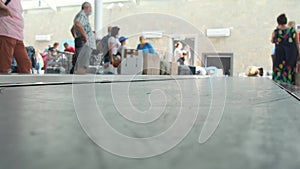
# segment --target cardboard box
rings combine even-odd
[[[170,75],[178,75],[178,62],[170,62]]]
[[[121,53],[123,53],[122,56],[123,56],[121,64],[120,73],[123,75],[138,75],[142,74],[143,70],[143,53],[144,52],[133,49],[126,49]]]
[[[156,54],[143,54],[143,74],[146,75],[160,75],[160,59],[158,55]]]

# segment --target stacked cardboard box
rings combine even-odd
[[[121,64],[121,74],[124,75],[137,75],[142,74],[143,68],[143,55],[142,51],[140,51],[133,49],[125,49],[122,53],[123,58]]]
[[[156,54],[150,54],[146,53],[148,54],[143,54],[143,74],[146,75],[160,75],[160,59],[158,55]]]
[[[170,75],[178,75],[178,62],[170,62]]]

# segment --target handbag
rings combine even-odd
[[[119,67],[119,66],[121,62],[121,54],[118,52],[117,54],[113,55],[113,59],[114,61],[112,65],[116,68]]]
[[[74,41],[75,43],[75,48],[79,48],[83,47],[84,43],[83,45],[83,41],[82,37],[76,37]]]
[[[103,73],[106,74],[115,74],[115,69],[113,65],[109,63],[107,63],[103,65]]]

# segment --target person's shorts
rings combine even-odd
[[[77,62],[76,64],[77,68],[88,68],[90,64],[90,59],[93,49],[86,45],[84,45],[81,49],[78,55]]]

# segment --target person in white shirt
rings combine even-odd
[[[113,74],[115,73],[112,67],[113,67],[115,61],[114,57],[117,57],[118,51],[118,50],[121,45],[118,39],[119,32],[120,28],[116,26],[114,27],[112,27],[111,36],[108,40],[109,52],[109,62],[104,63],[104,73],[107,74]]]
[[[172,60],[176,62],[177,60],[181,66],[182,65],[184,64],[184,58],[182,49],[183,47],[181,42],[177,42],[175,45],[174,56],[174,60]]]
[[[112,32],[111,36],[108,41],[109,49],[110,61],[112,64],[113,60],[113,55],[114,57],[117,53],[118,51],[118,49],[121,45],[118,39],[118,36],[120,28],[116,27],[114,27],[112,28]]]

